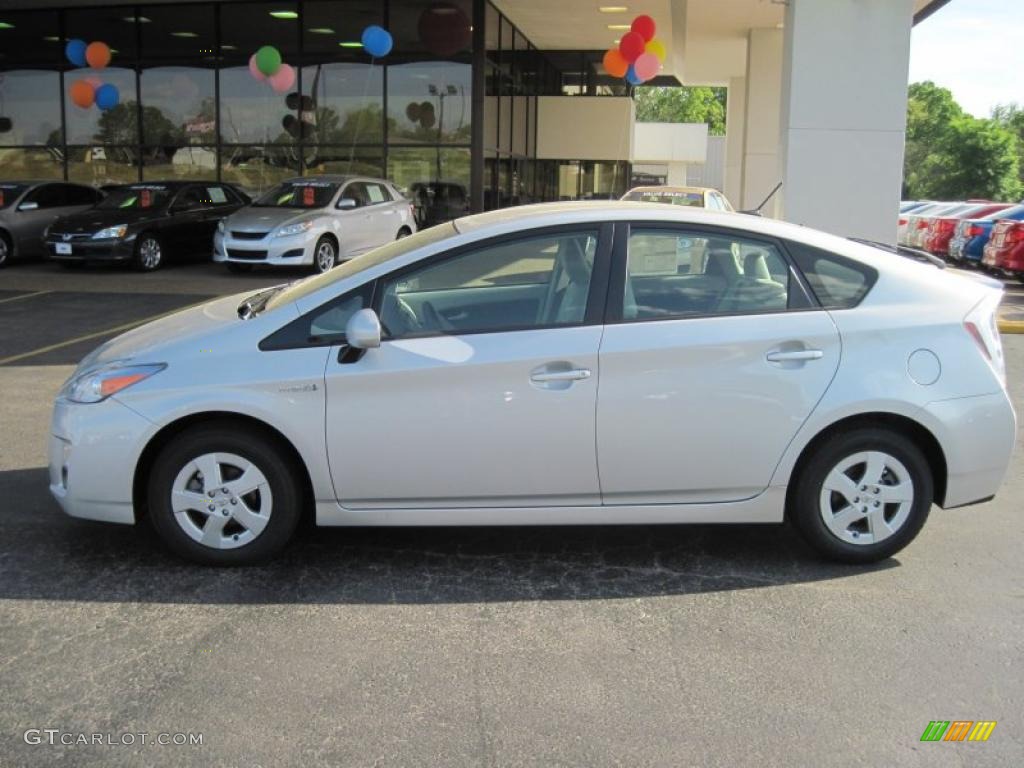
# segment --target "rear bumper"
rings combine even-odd
[[[994,394],[939,401],[928,404],[924,409],[929,423],[941,446],[946,460],[947,480],[945,497],[939,500],[943,508],[959,507],[984,500],[995,495],[1002,483],[1010,463],[1016,438],[1016,416],[1005,390]]]

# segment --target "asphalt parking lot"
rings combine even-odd
[[[58,270],[47,265],[24,265],[0,273],[0,629],[0,766],[46,765],[359,766],[947,766],[1019,766],[1024,764],[1024,459],[1019,451],[1003,490],[994,503],[947,512],[936,509],[918,540],[895,558],[869,568],[823,564],[784,526],[389,530],[306,530],[281,561],[256,569],[214,570],[185,565],[165,553],[149,529],[112,526],[67,519],[48,495],[44,452],[52,398],[79,358],[118,330],[210,296],[260,287],[299,275],[228,275],[208,266],[178,267],[147,276],[123,270]],[[28,744],[27,729],[54,729],[74,734],[202,733],[202,746]],[[999,723],[987,743],[921,743],[930,720],[994,720]],[[1005,336],[1010,387],[1018,413],[1024,411],[1024,336]]]

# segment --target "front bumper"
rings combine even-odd
[[[45,243],[46,251],[50,259],[61,261],[127,261],[133,259],[135,246],[135,235],[125,238],[104,240],[76,239],[68,242],[58,239],[47,239]],[[63,254],[57,252],[58,245],[71,247],[71,253]]]
[[[1016,437],[1016,417],[1010,400],[1005,390],[991,395],[960,398],[933,402],[924,407],[926,419],[940,443],[946,460],[947,478],[946,492],[941,507],[946,508],[968,505],[994,496],[1000,487],[1010,464]]]
[[[270,234],[259,240],[234,238],[230,233],[223,233],[218,231],[215,236],[213,261],[221,263],[229,262],[244,264],[265,264],[281,266],[312,265],[313,261],[315,245],[322,231],[307,232],[285,237],[275,237]]]
[[[132,524],[135,520],[132,498],[134,472],[141,450],[154,426],[150,422],[113,398],[95,404],[78,404],[59,398],[54,405],[49,442],[49,475],[50,491],[65,512],[74,517],[117,523]]]

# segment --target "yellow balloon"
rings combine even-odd
[[[645,52],[654,54],[660,62],[664,62],[667,53],[665,48],[661,41],[655,38],[647,42],[645,46]]]

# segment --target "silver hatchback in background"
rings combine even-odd
[[[246,271],[256,264],[283,266],[311,265],[319,272],[326,272],[338,264],[386,243],[415,233],[416,228],[413,205],[387,181],[364,177],[325,175],[290,179],[276,186],[250,205],[221,222],[214,239],[214,261],[225,263],[231,271]]]

